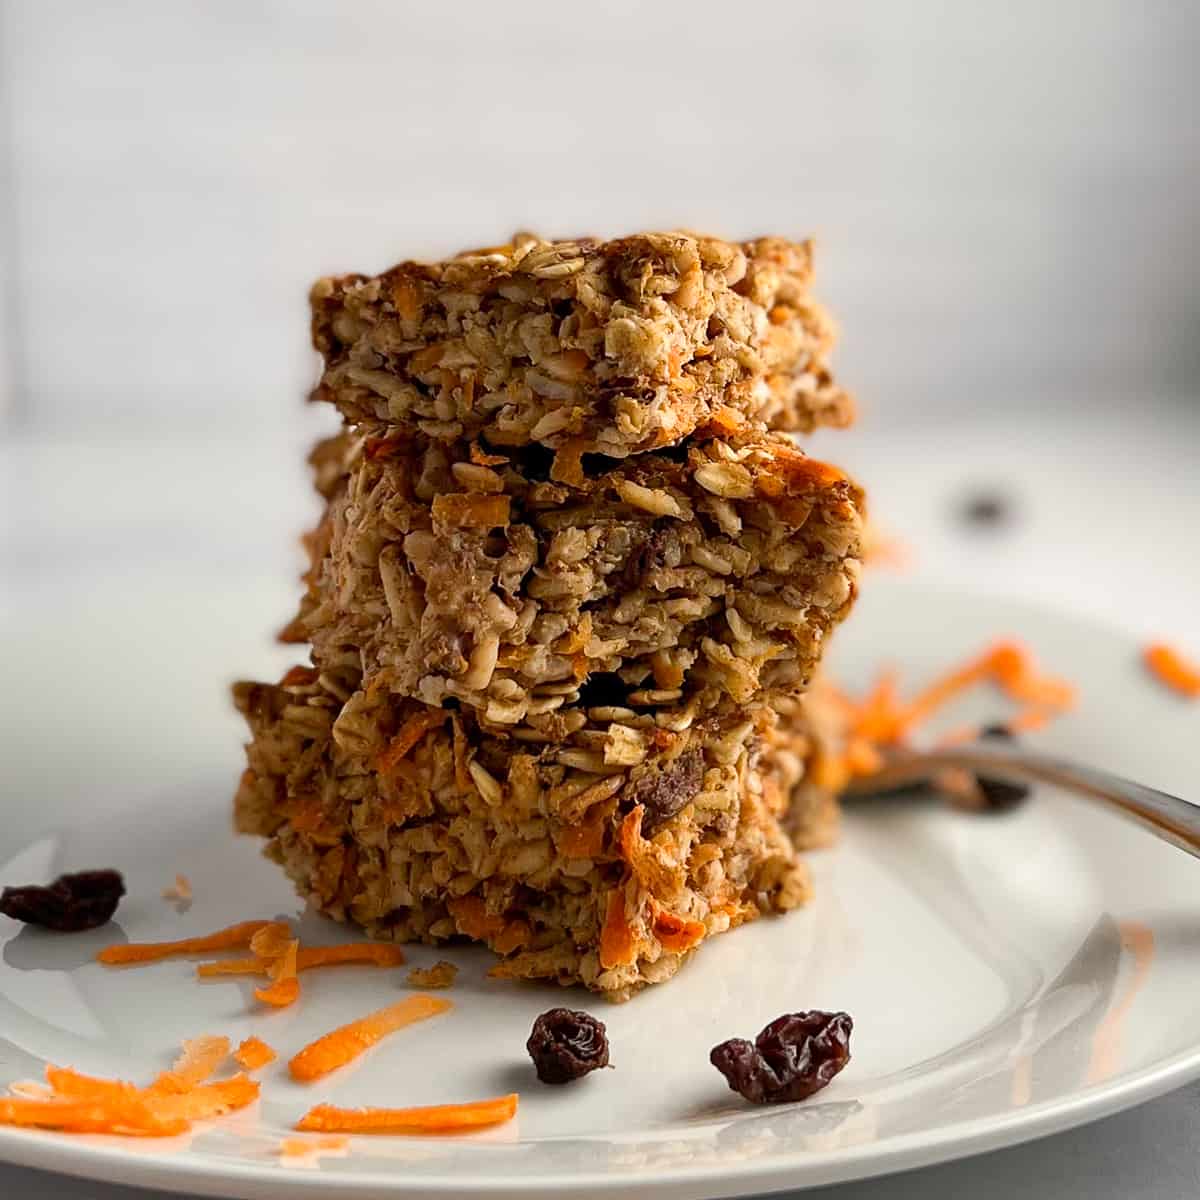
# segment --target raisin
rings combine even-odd
[[[1010,810],[1029,797],[1031,791],[1030,785],[1012,782],[985,776],[977,776],[977,782],[985,803],[986,811],[1000,812]]]
[[[539,1080],[548,1084],[563,1084],[579,1078],[594,1070],[609,1065],[609,1049],[605,1025],[587,1013],[563,1008],[554,1008],[537,1017],[526,1046],[534,1063]]]
[[[640,804],[644,807],[643,832],[649,834],[665,821],[676,815],[699,793],[703,785],[705,766],[703,751],[697,747],[684,752],[664,769],[650,772],[631,782],[626,790],[625,801],[629,808]]]
[[[96,928],[111,919],[125,890],[122,876],[115,870],[102,869],[62,875],[49,886],[32,885],[6,888],[0,893],[0,914],[25,923],[63,932],[75,932]]]
[[[986,725],[979,731],[980,740],[991,740],[1012,742],[1016,740],[1016,736],[1007,725],[1000,723]]]
[[[673,537],[665,528],[653,528],[641,543],[629,556],[621,572],[620,580],[625,589],[632,590],[638,588],[651,575],[667,565],[667,549]]]
[[[1014,783],[981,775],[976,778],[987,811],[1001,812],[1010,810],[1028,798],[1032,789],[1028,784]],[[980,740],[988,740],[1012,742],[1016,741],[1016,735],[1006,726],[1002,724],[986,725],[980,732]]]
[[[784,1015],[767,1025],[752,1043],[743,1039],[731,1039],[713,1047],[709,1060],[725,1077],[731,1088],[753,1104],[770,1104],[802,1100],[826,1086],[844,1067],[850,1058],[849,1041],[853,1026],[852,1018],[844,1012],[830,1013],[815,1010]]]
[[[1010,497],[999,491],[983,491],[970,496],[962,505],[961,514],[964,521],[975,528],[998,528],[1010,523],[1013,517],[1013,504]]]

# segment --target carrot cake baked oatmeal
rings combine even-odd
[[[318,908],[338,919],[352,920],[379,937],[436,942],[463,936],[487,943],[500,957],[494,975],[581,982],[618,1000],[670,976],[703,940],[764,913],[787,911],[808,898],[808,875],[785,828],[792,823],[810,835],[825,828],[831,799],[805,780],[805,768],[820,751],[818,727],[806,724],[802,705],[782,730],[771,709],[753,706],[688,723],[678,709],[662,708],[657,719],[613,705],[577,710],[586,724],[558,741],[534,742],[482,730],[474,713],[357,691],[344,701],[348,679],[297,666],[277,685],[239,684],[235,695],[253,735],[235,809],[238,830],[268,838],[267,850]]]
[[[499,956],[494,975],[584,984],[617,1000],[670,976],[708,938],[762,914],[795,908],[810,891],[798,850],[828,844],[836,832],[842,710],[814,680],[828,634],[847,616],[857,592],[864,519],[862,491],[838,469],[808,457],[785,433],[849,421],[850,401],[828,375],[829,324],[809,296],[811,250],[772,237],[737,245],[688,234],[645,234],[613,241],[546,242],[529,236],[433,265],[404,264],[380,276],[323,279],[312,291],[314,340],[325,361],[317,395],[338,407],[345,427],[309,455],[325,513],[306,541],[310,561],[299,611],[280,637],[311,652],[277,684],[238,683],[234,696],[252,734],[235,805],[238,830],[267,839],[266,851],[322,911],[392,940],[482,940]]]
[[[510,244],[469,252],[440,263],[405,262],[376,277],[354,274],[320,280],[311,291],[313,341],[326,365],[315,397],[331,401],[352,421],[378,420],[451,441],[483,436],[492,446],[574,446],[616,457],[680,441],[722,407],[777,429],[807,431],[819,425],[846,425],[854,415],[852,401],[829,374],[832,325],[811,297],[812,245],[767,237],[739,244],[681,232],[641,234],[611,241],[550,241],[519,233]]]
[[[468,447],[367,435],[346,444],[345,475],[332,487],[325,520],[309,541],[314,557],[309,589],[292,630],[311,642],[317,665],[356,658],[370,685],[435,705],[452,701],[480,709],[487,725],[507,726],[570,707],[584,691],[642,710],[682,699],[702,711],[729,698],[739,702],[802,690],[811,678],[826,634],[846,613],[858,584],[862,494],[840,471],[806,457],[783,435],[748,433],[722,437],[704,431],[677,448],[609,461],[570,484],[553,482],[537,469],[541,455],[474,455]]]

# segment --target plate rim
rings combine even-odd
[[[877,1177],[904,1170],[953,1161],[1063,1132],[1116,1113],[1176,1089],[1200,1076],[1200,1042],[1195,1046],[1122,1078],[1085,1088],[1067,1100],[1045,1101],[1000,1117],[980,1117],[943,1126],[934,1133],[911,1132],[877,1143],[858,1144],[829,1151],[795,1151],[767,1162],[747,1163],[733,1169],[704,1166],[637,1171],[572,1173],[569,1177],[522,1177],[517,1183],[502,1178],[465,1180],[443,1172],[435,1175],[371,1171],[332,1177],[322,1171],[274,1164],[224,1162],[165,1153],[131,1155],[119,1147],[69,1141],[49,1132],[0,1128],[0,1161],[115,1184],[240,1200],[270,1200],[283,1195],[370,1198],[476,1195],[494,1200],[569,1194],[575,1200],[622,1194],[665,1197],[689,1195],[694,1184],[737,1185],[734,1195],[804,1189]]]

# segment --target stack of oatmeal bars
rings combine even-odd
[[[795,908],[809,893],[797,847],[827,840],[836,809],[814,770],[829,732],[828,711],[808,692],[827,637],[855,599],[863,518],[862,492],[840,470],[807,457],[787,434],[850,421],[851,401],[829,375],[830,323],[810,297],[811,247],[768,237],[742,244],[673,232],[601,241],[548,242],[529,235],[437,264],[404,263],[378,276],[324,278],[312,290],[313,340],[325,363],[316,396],[340,410],[344,428],[310,455],[325,514],[306,542],[311,561],[299,612],[282,636],[310,646],[311,665],[293,667],[278,684],[240,683],[234,693],[253,735],[236,801],[238,829],[268,838],[267,851],[321,910],[387,938],[433,941],[464,937],[486,942],[499,957],[493,975],[583,983],[616,999],[671,976],[704,940],[763,913]]]

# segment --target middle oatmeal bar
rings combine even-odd
[[[644,709],[676,704],[696,713],[803,691],[818,663],[826,634],[847,614],[856,593],[863,504],[861,491],[840,470],[804,456],[784,435],[708,430],[678,447],[617,460],[583,458],[563,483],[547,478],[548,455],[538,447],[501,455],[418,437],[341,435],[314,454],[319,483],[328,498],[326,516],[309,541],[313,562],[300,614],[289,628],[289,640],[311,640],[319,668],[351,661],[366,677],[368,686],[432,705],[457,704],[472,708],[485,728],[533,727],[557,731],[573,706],[599,703]]]
[[[799,710],[786,730],[767,707],[751,706],[700,721],[666,709],[655,717],[601,704],[582,711],[583,725],[557,743],[531,744],[483,729],[468,710],[437,709],[358,688],[352,667],[324,672],[297,666],[277,685],[239,683],[234,693],[253,735],[235,805],[238,829],[267,838],[267,854],[283,866],[302,894],[336,919],[352,920],[379,937],[437,942],[462,936],[484,942],[502,957],[492,974],[583,983],[618,1000],[670,976],[705,939],[759,915],[791,909],[808,898],[807,874],[784,825],[809,824],[823,809],[819,796],[799,789],[821,743]],[[632,737],[649,750],[635,763],[593,753],[606,744],[625,746]]]
[[[380,421],[447,441],[482,437],[492,446],[576,447],[617,457],[678,442],[721,410],[783,430],[808,431],[819,425],[846,425],[854,415],[850,398],[831,378],[828,365],[833,327],[810,295],[812,246],[769,237],[737,244],[680,232],[640,234],[614,240],[546,241],[524,233],[505,246],[470,252],[440,263],[403,263],[378,276],[349,275],[320,280],[311,291],[313,343],[324,359],[324,372],[314,397],[333,402],[350,422]]]

